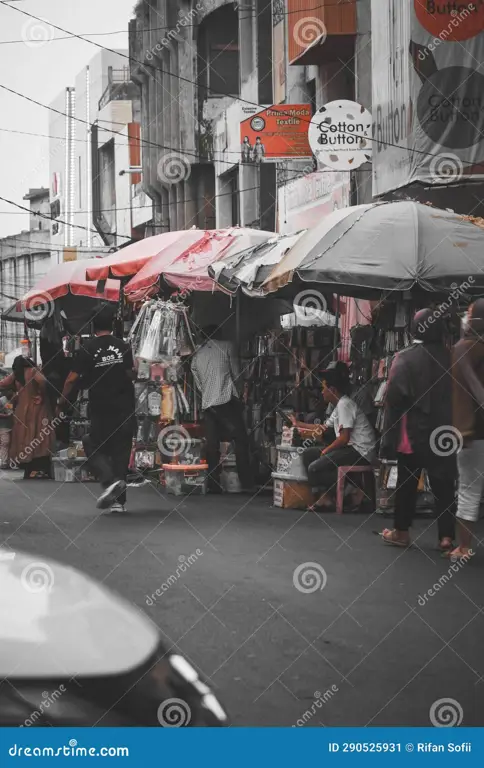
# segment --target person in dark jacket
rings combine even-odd
[[[453,427],[455,431],[455,438],[463,446],[457,457],[459,478],[458,485],[457,516],[458,524],[458,547],[449,553],[452,558],[466,558],[472,556],[473,552],[471,548],[473,524],[479,520],[481,498],[484,490],[484,299],[478,299],[468,310],[464,337],[453,347],[452,366],[453,388],[452,398],[453,406]]]
[[[424,309],[416,313],[413,322],[414,343],[396,355],[391,368],[385,399],[385,416],[380,452],[381,458],[398,461],[398,477],[395,495],[394,529],[384,529],[381,535],[385,542],[396,546],[405,547],[410,543],[409,531],[415,514],[418,485],[422,470],[426,468],[435,503],[438,526],[439,547],[443,551],[452,550],[455,527],[456,454],[459,447],[453,439],[452,408],[451,352],[445,342],[445,321],[436,311]]]

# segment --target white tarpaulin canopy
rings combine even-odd
[[[279,263],[287,251],[296,243],[303,233],[302,231],[294,234],[276,236],[264,243],[259,244],[213,264],[208,270],[210,275],[224,291],[233,295],[240,289],[249,296],[258,297],[266,295],[260,288],[261,284],[270,273],[273,267]]]

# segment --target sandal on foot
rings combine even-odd
[[[442,556],[446,558],[451,560],[452,562],[456,562],[462,559],[470,560],[474,556],[474,552],[470,547],[467,551],[463,551],[460,546],[453,549],[443,552]]]
[[[385,529],[379,534],[385,543],[394,546],[402,548],[408,548],[410,545],[410,540],[404,541],[399,538],[398,533],[395,529]]]
[[[443,537],[439,542],[438,548],[440,551],[445,553],[454,549],[453,540],[449,537]]]

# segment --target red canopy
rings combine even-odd
[[[229,254],[266,241],[275,233],[236,227],[221,230],[188,230],[192,240],[184,242],[185,248],[181,253],[177,242],[149,261],[129,282],[124,289],[127,299],[132,302],[140,301],[157,292],[160,274],[167,283],[183,290],[192,291],[208,291],[218,287],[208,274],[208,267],[220,258],[224,258]]]
[[[51,268],[47,274],[43,276],[33,288],[25,294],[21,300],[16,304],[17,311],[31,310],[38,306],[47,304],[70,293],[74,295],[95,298],[115,302],[119,300],[119,281],[113,280],[107,280],[103,292],[97,292],[97,283],[86,280],[86,266],[95,263],[97,259],[88,259],[79,261],[63,262]]]
[[[87,279],[93,281],[110,278],[118,278],[135,275],[147,262],[172,244],[185,238],[187,234],[198,230],[183,230],[179,231],[169,232],[140,240],[106,257],[95,260],[95,264],[90,266],[86,271]]]

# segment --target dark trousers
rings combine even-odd
[[[309,483],[312,488],[314,493],[320,493],[332,490],[336,490],[338,469],[341,466],[351,466],[368,465],[369,462],[351,446],[348,445],[321,456],[322,447],[313,447],[305,449],[303,456],[303,462],[307,471]]]
[[[434,496],[439,539],[448,538],[454,539],[455,529],[456,490],[457,468],[454,456],[446,457],[439,460],[434,457],[430,460],[413,453],[408,454],[398,453],[398,479],[395,494],[395,506],[394,525],[397,531],[408,531],[413,521],[417,504],[417,496],[418,482],[423,469],[427,470],[431,490]]]
[[[236,464],[239,477],[242,487],[247,489],[252,487],[254,482],[251,465],[250,456],[249,440],[243,417],[243,404],[234,397],[230,402],[207,409],[203,412],[207,447],[207,459],[209,467],[209,488],[215,488],[220,487],[220,476],[222,467],[220,465],[220,442],[233,440],[235,445]]]
[[[91,431],[82,440],[90,468],[104,488],[119,480],[126,481],[132,447],[132,441],[134,426],[132,417],[123,423],[119,423],[119,416],[116,424],[108,418],[92,417],[91,422]],[[126,504],[126,489],[119,495],[117,502]]]
[[[399,531],[408,531],[412,524],[416,508],[418,483],[423,468],[427,469],[430,486],[435,500],[435,505],[438,522],[438,530],[439,540],[445,537],[454,538],[455,529],[456,493],[456,480],[457,474],[455,457],[435,458],[428,460],[416,454],[404,454],[398,453],[398,478],[395,496],[394,528]]]

